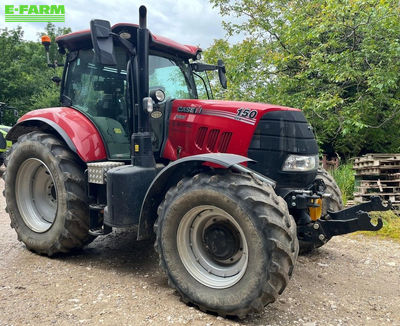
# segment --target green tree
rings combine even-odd
[[[21,27],[13,29],[0,29],[0,102],[4,102],[11,106],[16,107],[21,115],[31,110],[46,107],[58,105],[59,89],[50,79],[55,75],[60,75],[62,68],[55,70],[48,68],[43,47],[39,42],[25,41],[23,38],[23,31]],[[50,48],[52,57],[61,61],[59,57],[56,57],[56,46],[54,43],[55,36],[71,31],[70,29],[62,28],[55,29],[54,25],[49,23],[46,28],[46,33],[52,37],[53,43]],[[4,123],[11,124],[16,122],[12,114],[6,114]]]
[[[230,98],[273,103],[302,108],[315,130],[320,144],[324,151],[335,152],[347,157],[369,152],[400,151],[400,40],[399,2],[392,0],[282,0],[278,1],[268,0],[210,0],[219,9],[222,15],[229,17],[230,21],[223,24],[229,34],[242,33],[246,39],[238,44],[232,45],[219,39],[205,54],[206,60],[213,61],[220,56],[227,64],[230,91],[222,95]]]

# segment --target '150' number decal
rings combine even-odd
[[[254,119],[257,116],[258,112],[257,110],[253,110],[241,108],[237,110],[237,112],[236,116],[238,117]]]

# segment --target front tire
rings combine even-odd
[[[326,215],[328,211],[336,212],[343,209],[344,207],[342,199],[342,195],[341,191],[334,178],[324,169],[319,169],[316,179],[320,179],[323,180],[326,186],[326,193],[331,194],[331,196],[323,199],[323,204],[322,215]]]
[[[88,232],[89,212],[87,203],[86,186],[83,170],[84,168],[76,156],[66,148],[64,144],[54,136],[40,132],[31,132],[20,137],[11,149],[7,158],[7,169],[3,176],[5,184],[6,209],[10,216],[12,226],[17,233],[18,239],[24,243],[29,250],[50,256],[57,253],[70,251],[81,247],[94,239]]]
[[[157,237],[155,246],[160,256],[160,263],[168,278],[169,284],[178,291],[184,302],[196,304],[201,310],[213,312],[223,316],[229,315],[243,317],[252,312],[260,312],[266,304],[274,302],[279,294],[283,292],[292,274],[298,252],[298,243],[296,233],[296,225],[283,199],[277,196],[270,185],[264,184],[248,175],[229,172],[215,174],[203,173],[180,181],[177,186],[168,191],[158,211],[159,217],[155,225],[155,229]]]

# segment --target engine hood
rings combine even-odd
[[[199,100],[189,100],[173,100],[172,107],[169,117],[168,136],[163,146],[162,156],[170,160],[174,160],[181,157],[192,155],[215,152],[229,153],[247,156],[248,149],[257,125],[263,116],[269,112],[283,111],[302,114],[299,109],[290,108],[277,105],[258,103],[235,101]]]

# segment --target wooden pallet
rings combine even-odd
[[[360,157],[355,159],[353,167],[356,171],[359,170],[378,168],[381,169],[400,169],[400,154],[367,154],[366,156]]]
[[[387,179],[376,178],[372,179],[364,179],[360,180],[362,186],[380,186],[378,185],[385,186],[396,186],[400,187],[400,180],[398,179]]]
[[[372,192],[387,193],[399,193],[400,195],[400,181],[386,180],[382,180],[379,178],[375,180],[363,180],[365,179],[360,180],[358,185],[355,187],[357,192],[364,194]]]
[[[385,201],[390,200],[395,209],[400,209],[400,154],[367,154],[361,157],[355,158],[353,167],[355,171],[356,183],[354,196],[354,200],[356,203],[365,202],[369,200],[371,196],[379,196]]]
[[[371,154],[366,154],[360,157],[355,158],[354,162],[357,163],[367,161],[385,160],[388,159],[395,159],[400,160],[400,154],[398,153],[369,153]]]
[[[400,196],[400,190],[397,188],[386,188],[382,189],[376,188],[368,188],[356,187],[356,190],[354,194],[367,195],[375,194],[384,195],[399,194]]]

